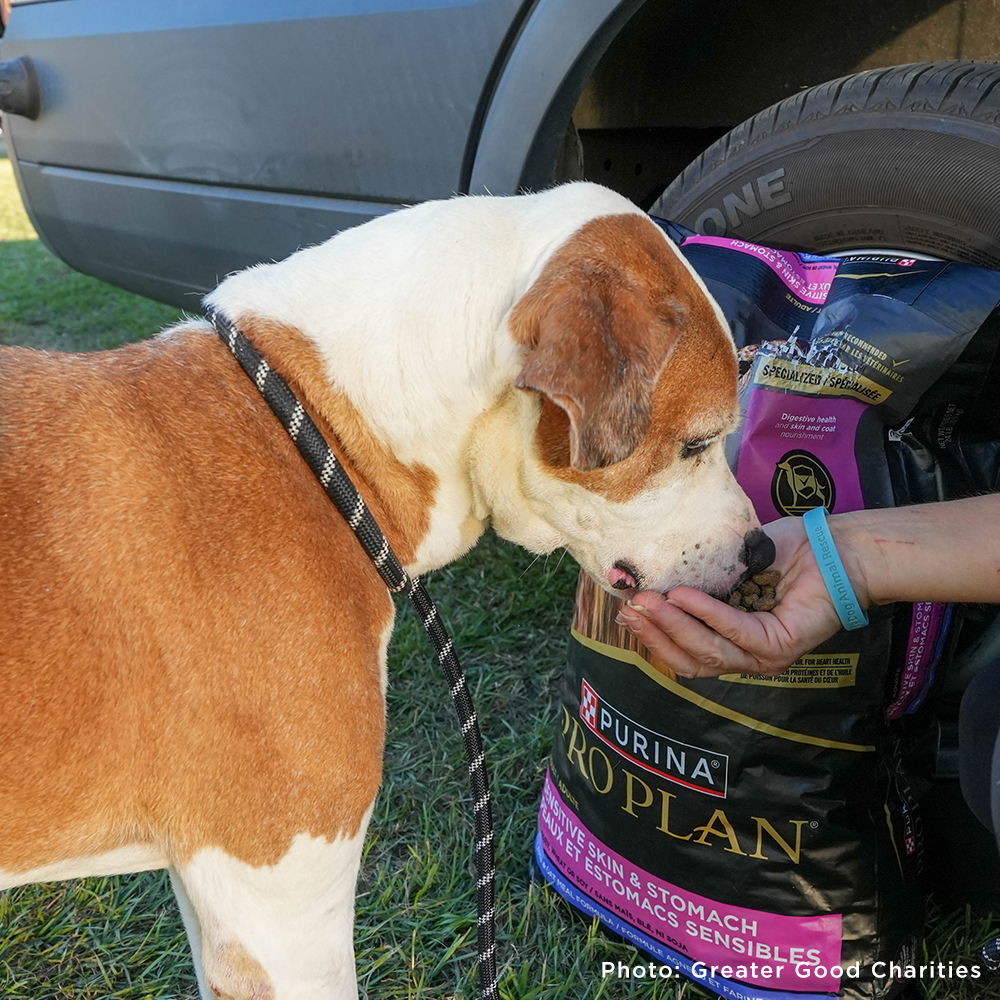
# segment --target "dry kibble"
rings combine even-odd
[[[729,594],[726,600],[730,606],[756,612],[770,611],[777,606],[776,586],[780,579],[780,573],[772,570],[756,574]]]

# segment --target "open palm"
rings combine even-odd
[[[765,530],[775,543],[776,555],[772,568],[782,573],[777,588],[778,604],[772,612],[752,613],[735,608],[691,587],[676,587],[665,596],[651,591],[638,594],[622,614],[621,623],[630,629],[648,648],[683,677],[701,677],[733,672],[776,674],[800,657],[842,628],[815,559],[800,518],[786,518],[768,525]],[[848,569],[863,607],[867,604],[867,596],[848,563]]]

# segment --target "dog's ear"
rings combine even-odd
[[[644,438],[652,420],[653,390],[686,324],[687,309],[671,295],[653,303],[642,288],[627,285],[618,275],[579,274],[546,289],[540,301],[522,301],[511,320],[519,325],[520,338],[532,348],[514,386],[541,394],[564,411],[569,419],[569,457],[571,468],[586,472],[619,462],[631,455]]]

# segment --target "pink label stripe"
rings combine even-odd
[[[792,252],[785,252],[732,238],[694,235],[685,240],[683,245],[699,244],[727,248],[758,258],[775,272],[793,293],[806,302],[817,305],[825,303],[833,279],[839,266],[839,260],[804,261],[799,255]]]
[[[636,865],[594,837],[560,795],[550,776],[546,776],[539,816],[539,829],[546,854],[565,877],[597,902],[658,941],[705,964],[742,970],[747,974],[732,977],[764,987],[837,992],[841,978],[830,973],[839,970],[842,939],[842,918],[840,914],[792,917],[714,901],[659,878]]]
[[[938,603],[923,602],[913,604],[912,618],[904,667],[897,697],[887,710],[887,716],[891,719],[900,718],[921,693],[931,678],[948,606]]]

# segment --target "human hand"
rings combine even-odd
[[[842,628],[800,518],[789,517],[768,525],[765,530],[775,543],[776,555],[771,568],[782,573],[777,589],[778,604],[772,612],[748,612],[731,606],[691,587],[676,587],[665,595],[647,591],[636,595],[622,610],[617,619],[659,658],[683,677],[707,677],[739,672],[773,675],[782,671],[804,654]],[[862,608],[870,603],[860,556],[852,550],[849,536],[837,536],[837,545]]]

